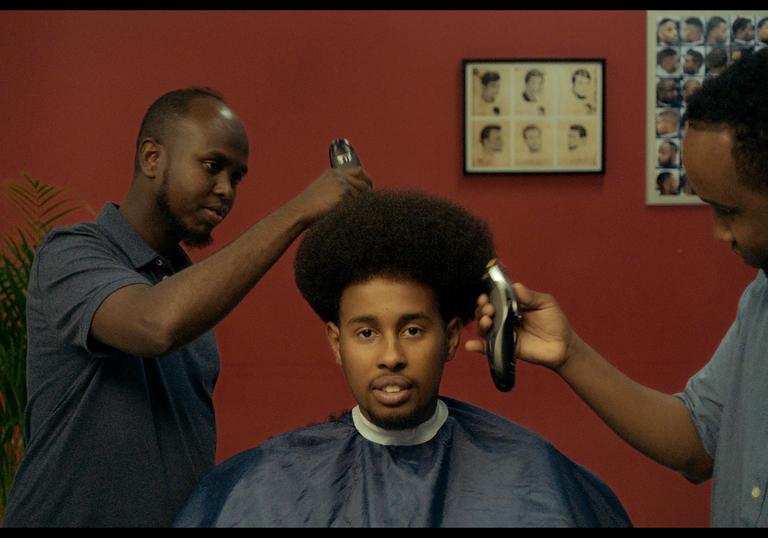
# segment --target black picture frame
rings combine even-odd
[[[464,174],[601,174],[605,172],[605,58],[576,58],[569,59],[462,59],[463,84]]]

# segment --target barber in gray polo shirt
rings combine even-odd
[[[213,329],[253,287],[303,230],[346,197],[371,189],[371,180],[360,167],[326,170],[300,194],[257,223],[231,243],[198,264],[192,264],[179,243],[198,247],[211,242],[211,233],[232,208],[238,183],[246,175],[249,146],[244,126],[222,98],[208,89],[175,90],[159,98],[147,111],[138,137],[133,180],[122,205],[107,204],[95,222],[56,229],[38,248],[28,291],[28,377],[29,399],[25,420],[27,449],[16,475],[3,520],[4,526],[109,527],[170,525],[197,481],[214,466],[216,436],[212,394],[220,367]]]

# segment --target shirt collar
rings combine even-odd
[[[382,445],[411,446],[425,443],[433,438],[448,418],[448,408],[442,400],[438,399],[435,412],[432,417],[414,428],[402,430],[388,430],[375,425],[365,418],[357,405],[352,410],[352,419],[357,430],[366,440]]]
[[[96,221],[125,253],[137,269],[145,266],[162,256],[149,246],[141,236],[119,212],[119,205],[108,201],[97,217]],[[177,246],[181,258],[188,264],[192,263],[181,247]]]

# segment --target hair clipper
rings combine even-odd
[[[517,340],[517,331],[521,318],[521,314],[518,303],[510,282],[496,259],[492,259],[488,264],[483,280],[491,302],[495,310],[493,324],[487,334],[486,351],[493,380],[498,390],[507,392],[515,385],[515,355]]]
[[[347,139],[337,139],[332,141],[329,150],[330,163],[333,168],[339,168],[349,166],[362,166],[358,157],[355,151],[350,144]]]

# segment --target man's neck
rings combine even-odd
[[[163,255],[167,255],[176,249],[179,241],[174,238],[168,237],[166,230],[166,224],[164,219],[157,209],[148,205],[137,201],[137,196],[129,191],[128,195],[119,207],[119,212],[153,250]]]
[[[372,442],[383,445],[411,446],[425,443],[433,438],[445,422],[448,416],[448,409],[444,402],[438,399],[435,413],[431,418],[413,428],[398,430],[385,429],[375,425],[364,417],[358,406],[352,409],[352,416],[354,424],[357,430],[363,437]]]

